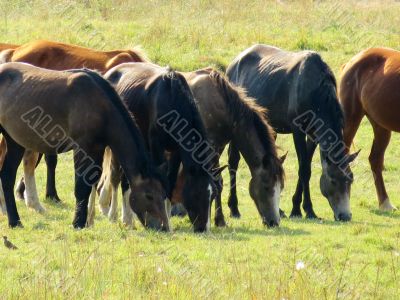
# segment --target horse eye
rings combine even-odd
[[[337,181],[332,179],[331,180],[331,184],[335,186],[337,185]]]
[[[154,199],[152,195],[150,194],[145,194],[145,196],[148,200],[152,201]]]

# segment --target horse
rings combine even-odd
[[[249,189],[250,195],[254,201],[264,224],[269,227],[278,226],[280,221],[279,210],[280,193],[284,185],[284,173],[282,164],[285,157],[279,158],[277,154],[273,130],[269,125],[266,118],[266,110],[255,103],[254,99],[247,96],[244,90],[231,84],[222,74],[209,68],[183,73],[184,74],[195,97],[197,106],[211,144],[217,152],[215,165],[219,166],[219,158],[226,146],[231,142],[235,143],[243,156],[250,170],[251,174]],[[221,202],[221,189],[217,195],[215,206],[215,225],[224,227],[225,223]],[[217,186],[222,188],[222,182]]]
[[[205,159],[208,152],[209,144],[192,92],[183,75],[168,68],[163,68],[150,63],[124,63],[113,68],[105,74],[105,78],[112,84],[135,117],[144,137],[146,137],[146,143],[156,165],[166,173],[169,180],[169,200],[175,183],[177,170],[170,168],[164,152],[169,152],[170,157],[182,163],[186,180],[183,189],[183,203],[187,211],[195,232],[201,232],[209,230],[210,224],[210,205],[215,193],[215,188],[212,171],[214,172],[212,163]],[[102,194],[99,200],[101,206],[109,207],[108,194]],[[113,179],[112,186],[114,191],[117,189],[120,177],[112,174],[108,177]],[[122,179],[123,202],[125,202],[129,193],[128,187]],[[130,224],[132,220],[123,217]],[[114,173],[119,168],[113,167]],[[112,203],[110,207],[117,207]]]
[[[345,117],[344,140],[348,152],[362,120],[365,115],[371,124],[374,132],[374,138],[372,148],[369,157],[370,166],[374,176],[375,185],[379,203],[379,209],[386,211],[391,211],[397,208],[391,203],[386,190],[382,174],[384,167],[384,157],[385,151],[390,141],[392,131],[396,132],[400,132],[400,97],[397,91],[400,83],[400,52],[389,48],[371,48],[361,52],[356,55],[343,67],[342,72],[339,90],[339,96],[344,112]]]
[[[129,200],[131,207],[145,227],[169,231],[169,221],[165,206],[166,193],[165,186],[145,148],[143,139],[133,119],[113,87],[97,73],[89,70],[52,71],[21,63],[5,63],[0,66],[0,130],[6,140],[7,150],[0,176],[5,197],[9,227],[22,226],[15,202],[13,189],[15,182],[17,169],[22,159],[25,149],[47,154],[55,154],[74,150],[76,212],[73,222],[74,228],[82,228],[86,226],[89,194],[100,177],[103,156],[105,147],[109,146],[118,160],[133,191]]]
[[[277,133],[293,135],[299,166],[297,187],[293,197],[293,206],[290,217],[302,217],[301,204],[304,195],[303,208],[308,219],[318,218],[313,209],[310,195],[309,182],[311,175],[311,163],[317,144],[319,144],[322,169],[320,184],[321,193],[327,198],[333,211],[335,220],[347,221],[351,220],[350,199],[350,189],[354,178],[349,165],[359,154],[346,155],[343,140],[343,113],[337,97],[336,80],[330,68],[317,53],[312,51],[290,52],[271,46],[261,44],[252,46],[238,55],[228,67],[226,73],[230,81],[245,88],[250,96],[256,99],[258,104],[268,109],[268,117],[271,125]],[[240,158],[237,146],[234,142],[230,144],[229,161],[229,167],[231,179],[231,189],[228,202],[233,217],[240,217],[235,185],[236,179],[236,172]]]
[[[219,167],[219,157],[229,142],[234,141],[248,164],[252,177],[250,181],[250,194],[254,201],[264,224],[270,227],[279,225],[279,196],[284,184],[284,175],[282,164],[285,157],[278,158],[273,132],[266,119],[266,109],[256,104],[253,98],[248,97],[243,89],[234,86],[220,73],[209,67],[191,72],[182,72],[190,87],[196,100],[196,105],[205,128],[206,133],[212,147],[215,151],[212,155],[214,161],[213,166]],[[184,214],[178,207],[183,200],[182,191],[185,181],[183,172],[179,172],[178,179],[174,188],[171,201],[178,215]],[[223,181],[217,183],[218,191],[216,195],[215,210],[215,226],[226,226],[221,203],[221,197]]]
[[[133,50],[124,50],[100,51],[73,45],[44,40],[38,40],[20,46],[16,46],[2,53],[3,60],[7,62],[25,62],[40,67],[53,70],[64,70],[82,68],[84,67],[90,69],[95,70],[103,74],[112,67],[124,62],[139,62],[148,61],[143,53],[137,49]],[[38,156],[40,154],[27,151],[24,157],[24,179],[30,184],[26,186],[26,192],[24,198],[25,182],[21,180],[16,190],[18,198],[25,200],[27,206],[39,212],[45,211],[39,200],[34,179],[34,171],[39,161]],[[46,155],[45,158],[47,166],[46,198],[52,199],[55,202],[60,202],[55,183],[55,171],[57,163],[57,155]],[[1,146],[4,153],[4,142]]]

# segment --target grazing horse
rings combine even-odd
[[[208,230],[210,225],[210,204],[215,192],[215,186],[210,172],[212,163],[204,159],[209,151],[209,145],[201,119],[196,107],[193,95],[183,75],[177,72],[148,63],[126,63],[109,70],[104,77],[113,84],[119,94],[135,117],[143,134],[147,139],[147,146],[157,166],[165,168],[169,179],[169,199],[176,180],[176,171],[169,168],[165,152],[169,152],[171,157],[182,162],[184,175],[186,179],[183,189],[183,203],[187,211],[195,232],[200,232]],[[110,175],[113,180],[112,184],[114,192],[117,188],[120,176]],[[108,197],[100,197],[99,203],[103,206],[109,206]],[[128,186],[122,180],[122,189],[125,202]],[[112,168],[115,172],[118,168]]]
[[[334,213],[335,220],[347,221],[351,219],[350,202],[350,189],[353,179],[349,163],[355,159],[357,154],[346,156],[343,142],[343,114],[337,98],[335,77],[328,66],[317,53],[310,51],[304,51],[296,53],[284,51],[275,47],[264,45],[255,45],[238,55],[227,69],[227,76],[233,83],[245,88],[250,96],[256,99],[257,103],[267,108],[270,123],[277,133],[292,133],[299,164],[299,178],[293,200],[292,217],[302,217],[300,206],[304,194],[303,207],[307,218],[317,218],[312,206],[310,195],[309,184],[311,173],[311,162],[316,146],[320,144],[320,153],[323,173],[320,182],[321,193],[327,198]],[[239,217],[235,184],[236,180],[236,171],[240,157],[237,145],[233,142],[230,146],[229,161],[231,180],[231,193],[228,201],[233,216]]]
[[[196,100],[197,107],[199,111],[209,139],[217,153],[215,165],[219,165],[219,158],[227,144],[232,141],[236,145],[249,167],[252,176],[249,187],[250,195],[254,201],[264,224],[270,227],[279,225],[279,201],[284,182],[284,174],[282,166],[282,161],[277,155],[273,130],[268,124],[266,118],[266,110],[255,103],[254,99],[247,97],[245,92],[240,88],[234,86],[221,74],[211,69],[204,69],[184,74],[192,90]],[[225,222],[221,204],[222,181],[217,187],[221,188],[218,192],[215,205],[215,222],[217,226],[224,226]]]
[[[7,142],[7,151],[0,175],[5,197],[9,225],[13,227],[22,226],[16,205],[13,190],[18,166],[26,148],[36,152],[54,154],[74,150],[76,211],[73,223],[74,228],[84,228],[87,220],[88,198],[92,189],[100,177],[102,161],[105,147],[109,146],[118,160],[133,191],[130,199],[130,205],[141,221],[147,227],[169,230],[169,222],[165,207],[166,192],[161,179],[147,154],[141,135],[134,121],[116,92],[108,82],[95,72],[87,70],[74,70],[62,72],[48,70],[21,63],[8,63],[0,65],[0,130]]]
[[[254,201],[264,224],[268,226],[275,226],[279,224],[279,202],[280,192],[283,187],[284,179],[284,174],[282,166],[282,159],[278,158],[272,129],[268,124],[265,116],[266,110],[255,103],[254,99],[247,97],[243,89],[233,86],[221,73],[208,68],[192,72],[182,73],[186,78],[196,100],[196,104],[206,131],[207,136],[215,153],[212,153],[213,165],[219,167],[219,157],[230,140],[236,143],[240,152],[244,157],[250,169],[252,177],[250,181],[250,194]],[[226,226],[221,203],[222,181],[217,184],[218,192],[216,196],[215,211],[215,226]],[[183,172],[179,172],[178,177],[171,200],[172,204],[178,205],[183,201],[182,190],[185,182]],[[174,208],[178,211],[177,205]]]
[[[1,55],[6,62],[25,62],[40,67],[53,70],[64,70],[82,68],[84,67],[89,69],[96,70],[101,73],[104,73],[111,68],[123,62],[142,62],[147,60],[144,55],[137,50],[125,50],[99,51],[74,45],[67,44],[43,40],[37,40],[3,52]],[[34,171],[38,161],[38,154],[27,150],[24,157],[24,172],[25,182],[22,179],[17,189],[17,194],[20,199],[24,199],[25,184],[26,182],[26,193],[25,197],[26,205],[39,212],[43,212],[44,208],[40,203],[38,198],[34,176]],[[57,155],[46,155],[47,173],[46,198],[50,198],[56,202],[60,201],[56,188],[55,181],[55,172],[57,161]],[[1,145],[4,152],[4,145]]]
[[[339,91],[339,96],[344,112],[345,118],[344,141],[349,151],[355,135],[364,116],[366,116],[373,127],[374,137],[373,143],[369,159],[375,182],[379,203],[379,208],[384,211],[390,211],[396,209],[391,203],[387,194],[382,175],[384,164],[384,157],[385,151],[390,141],[392,131],[400,132],[400,95],[399,91],[400,79],[400,52],[389,48],[371,48],[361,52],[351,59],[343,68]]]

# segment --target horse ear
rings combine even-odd
[[[288,150],[285,154],[280,157],[281,164],[283,164],[287,157],[288,152]]]
[[[222,171],[228,167],[228,165],[224,165],[224,166],[217,167],[212,169],[212,174],[219,176],[222,172]]]
[[[361,150],[361,149],[356,152],[348,156],[348,163],[350,163],[354,161],[358,156]]]

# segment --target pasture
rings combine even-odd
[[[372,129],[365,119],[355,139],[353,150],[362,149],[360,157],[351,165],[355,176],[351,200],[353,219],[350,223],[335,223],[328,202],[319,191],[320,164],[318,154],[314,158],[310,185],[315,211],[323,220],[283,219],[279,228],[268,229],[263,226],[248,192],[249,172],[242,159],[238,175],[239,208],[243,217],[239,220],[230,218],[227,205],[229,177],[224,171],[223,207],[228,225],[225,229],[213,226],[209,234],[193,234],[189,219],[172,218],[174,232],[165,234],[143,230],[138,221],[136,230],[125,229],[119,222],[111,223],[96,210],[95,227],[78,231],[73,230],[71,224],[74,210],[73,173],[71,154],[60,156],[57,171],[57,186],[63,203],[58,205],[44,199],[46,172],[43,162],[38,168],[37,182],[41,199],[48,211],[43,215],[29,211],[22,202],[17,203],[25,228],[10,230],[5,217],[0,215],[0,234],[8,237],[20,249],[14,252],[0,246],[0,299],[197,299],[201,298],[224,299],[397,299],[400,291],[400,212],[380,213],[368,157],[372,142]],[[141,45],[151,60],[161,65],[169,65],[179,70],[188,71],[211,65],[217,68],[225,66],[241,51],[255,43],[271,44],[289,50],[311,49],[320,52],[339,80],[341,66],[362,49],[372,46],[385,46],[400,50],[400,3],[396,1],[345,1],[334,4],[323,1],[211,1],[160,1],[113,0],[59,1],[50,0],[22,1],[0,0],[0,42],[20,44],[36,39],[50,39],[101,49],[127,48]],[[297,179],[297,160],[291,136],[280,135],[277,141],[282,153],[289,151],[285,164],[286,180],[280,207],[289,215]],[[393,204],[399,207],[400,142],[398,134],[394,134],[386,155],[384,178]]]

